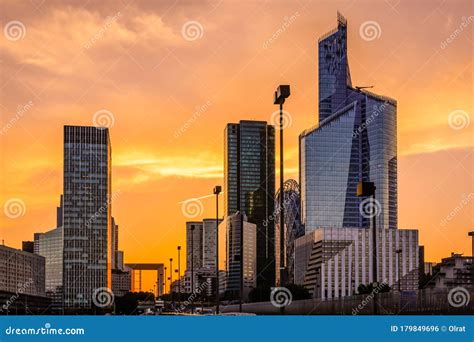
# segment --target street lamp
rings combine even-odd
[[[222,190],[221,186],[215,186],[212,193],[216,195],[216,315],[219,314],[219,243],[218,224],[219,217],[218,214],[218,197],[220,193]]]
[[[284,284],[285,271],[284,264],[285,257],[284,248],[284,197],[283,189],[284,179],[283,156],[283,105],[285,101],[290,95],[290,85],[279,85],[274,95],[274,104],[279,105],[280,111],[279,121],[280,141],[280,209],[279,207],[280,213],[280,287]]]
[[[401,281],[402,277],[401,270],[401,257],[402,249],[398,249],[394,252],[396,252],[398,259],[398,291],[401,292]]]
[[[166,293],[166,288],[167,272],[167,267],[164,267],[164,281],[163,285],[164,287],[163,294]]]
[[[373,221],[372,227],[373,235],[372,233],[373,249],[372,253],[373,281],[373,286],[374,292],[373,301],[374,315],[378,314],[377,313],[377,298],[375,288],[377,284],[377,250],[376,246],[377,242],[376,235],[376,218],[377,214],[376,209],[375,191],[376,187],[374,183],[370,182],[360,181],[357,185],[357,193],[356,193],[358,197],[372,197],[372,206],[373,210],[371,213]]]
[[[180,305],[181,297],[181,282],[180,265],[180,256],[181,246],[177,246],[178,254],[178,302]]]
[[[171,301],[173,301],[173,287],[172,278],[173,272],[172,263],[173,259],[171,258],[169,259],[170,263],[170,289]]]
[[[472,237],[472,249],[471,256],[474,257],[474,231],[472,231],[468,233],[469,234],[467,235]]]
[[[194,261],[194,234],[195,226],[191,224],[190,228],[191,234],[191,295],[194,299]],[[191,312],[194,313],[194,306],[192,301],[191,306]]]

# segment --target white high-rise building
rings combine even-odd
[[[191,278],[193,279],[194,284],[193,289],[196,289],[202,281],[207,281],[208,278],[213,277],[215,278],[216,264],[216,219],[205,219],[202,221],[194,221],[186,222],[186,274],[185,278],[186,288],[186,292],[191,292]],[[193,276],[191,277],[191,270],[193,270]]]

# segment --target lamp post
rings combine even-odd
[[[180,305],[181,297],[181,288],[182,284],[181,281],[180,264],[180,256],[181,246],[177,246],[178,254],[178,302]]]
[[[285,259],[284,238],[284,196],[283,189],[284,179],[283,156],[283,105],[285,101],[290,95],[290,85],[279,85],[274,95],[274,104],[279,105],[280,111],[279,120],[280,142],[280,209],[279,207],[280,213],[280,286],[284,285],[285,277],[285,269],[284,264]]]
[[[215,186],[212,193],[216,195],[216,315],[219,314],[219,244],[218,223],[218,197],[219,195],[222,190],[221,186]]]
[[[164,281],[163,285],[164,287],[163,294],[166,293],[166,288],[167,272],[167,267],[164,267]]]
[[[172,278],[173,272],[172,263],[173,259],[171,258],[169,259],[170,263],[170,289],[171,301],[173,301],[173,283]]]
[[[194,246],[193,248],[194,242],[194,234],[195,226],[191,224],[190,228],[191,234],[191,295],[194,298],[194,253]],[[194,306],[192,301],[191,304],[191,312],[194,313]]]
[[[472,249],[471,256],[474,257],[474,231],[472,231],[468,233],[469,234],[467,235],[472,237]]]
[[[402,249],[398,249],[394,252],[396,252],[398,259],[398,291],[401,292],[401,282],[402,278],[401,269],[402,271],[401,264],[401,257]]]
[[[376,215],[377,217],[375,198],[375,191],[376,187],[373,182],[368,182],[360,181],[357,186],[357,197],[372,197],[372,206],[373,210],[370,214],[373,220],[372,225],[372,242],[373,247],[372,256],[373,278],[373,312],[375,316],[377,313],[377,294],[375,290],[377,283],[377,250],[376,246],[377,242],[376,235]]]

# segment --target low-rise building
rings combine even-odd
[[[460,254],[456,254],[452,253],[451,257],[443,258],[442,261],[434,266],[432,272],[432,277],[428,285],[429,287],[444,288],[450,288],[459,286],[468,287],[474,286],[474,261],[473,256],[464,256]]]
[[[45,258],[39,255],[27,252],[2,245],[0,245],[0,291],[4,291],[14,293],[20,292],[27,295],[40,296],[45,296]]]
[[[132,284],[131,279],[131,272],[129,271],[124,270],[120,269],[113,269],[112,272],[112,291],[114,295],[119,297],[122,296],[131,291]]]
[[[314,297],[324,299],[337,298],[356,294],[360,284],[366,285],[374,281],[372,271],[372,230],[365,228],[319,228],[295,240],[295,283],[305,286]],[[378,229],[377,238],[377,279],[379,283],[383,282],[398,290],[398,282],[401,277],[401,291],[417,290],[418,286],[418,230]],[[401,253],[396,252],[401,249]]]

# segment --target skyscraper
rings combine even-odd
[[[192,289],[196,289],[203,280],[204,278],[213,277],[215,278],[216,266],[216,219],[205,219],[202,221],[192,221],[186,222],[186,270],[185,277],[186,287],[191,293],[191,278],[194,283]],[[192,277],[191,276],[191,271],[195,272]]]
[[[60,199],[60,206],[56,208],[57,218],[56,228],[55,228],[43,233],[34,233],[34,253],[44,257],[45,261],[45,285],[46,295],[52,299],[51,310],[57,313],[61,313],[63,306],[63,299],[62,295],[63,283],[63,230],[62,224],[63,210],[63,197],[61,194]]]
[[[225,258],[225,290],[230,298],[239,298],[241,280],[241,242],[243,246],[243,299],[246,300],[252,288],[257,287],[257,245],[256,240],[257,236],[256,225],[247,221],[247,217],[239,213],[232,215],[227,215],[221,225],[220,231],[226,233]],[[241,241],[241,227],[243,231],[243,244]]]
[[[52,299],[52,309],[57,312],[61,311],[62,307],[63,262],[63,261],[63,227],[58,227],[44,233],[34,233],[34,245],[35,253],[45,258],[45,285],[46,295]]]
[[[257,260],[257,286],[275,286],[275,256],[274,241],[275,237],[274,222],[267,219],[274,213],[275,181],[275,128],[263,121],[242,121],[238,124],[234,123],[228,124],[225,130],[224,191],[224,212],[226,216],[232,215],[238,212],[246,215],[249,223],[254,223],[257,228],[257,240],[256,244]]]
[[[319,125],[303,132],[300,136],[300,179],[302,203],[302,219],[306,232],[310,232],[319,227],[367,227],[371,225],[370,215],[364,214],[363,199],[356,196],[356,186],[359,181],[373,181],[376,187],[377,227],[390,228],[397,228],[397,102],[387,97],[377,95],[352,85],[347,56],[347,20],[338,13],[338,27],[319,39]]]
[[[64,305],[66,309],[89,310],[93,308],[93,295],[111,288],[111,264],[112,260],[111,231],[112,227],[111,216],[111,149],[108,129],[80,126],[64,126],[64,169],[63,214],[64,254],[63,267]]]

